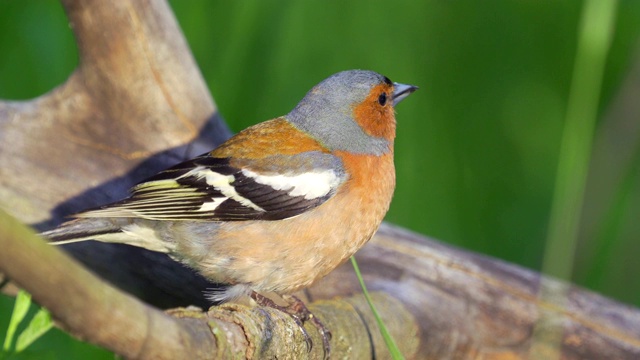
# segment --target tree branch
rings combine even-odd
[[[188,47],[167,4],[161,1],[133,1],[103,2],[66,0],[62,1],[79,46],[80,66],[65,83],[42,97],[26,102],[0,102],[0,192],[3,206],[14,216],[42,231],[62,222],[64,217],[84,209],[101,205],[126,196],[129,188],[141,180],[178,162],[208,151],[226,139],[230,133],[220,117]],[[164,255],[130,247],[110,244],[77,244],[64,248],[104,278],[146,301],[161,307],[172,307],[184,304],[207,305],[201,291],[214,285]]]
[[[86,0],[64,0],[64,4],[80,49],[80,66],[64,84],[40,98],[24,102],[0,102],[0,197],[3,207],[22,222],[34,224],[40,230],[61,222],[64,215],[124,197],[128,188],[141,179],[183,159],[205,152],[230,134],[218,114],[167,3],[156,1],[97,2]],[[528,358],[530,354],[560,351],[562,358],[637,358],[640,354],[640,311],[504,262],[453,248],[385,224],[378,233],[357,255],[369,288],[379,291],[375,300],[407,358]],[[51,310],[62,326],[79,337],[108,348],[128,358],[212,357],[305,356],[304,342],[294,323],[285,315],[272,310],[232,304],[202,312],[191,309],[171,310],[168,315],[105,284],[55,249],[47,246],[9,217],[0,215],[0,269],[33,295],[35,300]],[[64,248],[101,277],[154,306],[163,308],[190,305],[209,306],[201,292],[215,285],[162,255],[126,246],[89,242]],[[334,356],[369,357],[373,348],[378,359],[387,354],[367,306],[362,301],[359,288],[349,264],[345,264],[307,291],[313,310],[333,332]],[[543,336],[533,343],[534,323],[549,313],[553,322],[542,324],[542,332],[560,332],[562,341],[559,346]],[[558,296],[539,299],[540,284]],[[308,328],[316,344],[320,344],[316,330]],[[316,346],[310,356],[320,356],[321,346]],[[317,301],[340,296],[340,300]]]
[[[127,358],[148,359],[175,359],[179,358],[200,359],[211,358],[211,354],[224,359],[303,357],[310,355],[315,358],[322,358],[323,346],[315,346],[309,354],[302,333],[289,315],[270,308],[249,307],[238,304],[228,304],[212,308],[206,313],[197,308],[177,309],[169,311],[170,316],[108,285],[56,248],[47,244],[21,223],[0,210],[0,270],[26,289],[38,303],[50,310],[62,328],[82,339],[107,348]],[[368,329],[375,329],[375,320],[366,314],[369,306],[361,295],[347,299],[319,302],[310,308],[319,316],[339,335],[334,342],[333,354],[341,357],[372,358],[370,335],[377,340],[373,344],[383,344],[377,331],[369,335]],[[417,348],[417,325],[412,315],[398,300],[383,294],[374,296],[394,336],[402,340],[400,344],[407,354],[414,354]],[[306,326],[316,345],[323,341],[311,326]]]

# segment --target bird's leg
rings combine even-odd
[[[330,345],[331,333],[322,323],[306,306],[300,299],[292,295],[286,295],[282,298],[288,303],[287,307],[276,304],[273,300],[254,291],[252,291],[251,296],[259,305],[273,308],[284,312],[291,316],[303,333],[307,346],[309,352],[312,348],[312,341],[308,333],[304,328],[303,323],[309,320],[318,330],[323,340],[324,352],[325,359],[329,358],[330,350]]]
[[[305,320],[300,318],[297,314],[292,313],[287,307],[276,304],[273,300],[254,291],[252,291],[250,296],[258,305],[273,308],[283,312],[289,315],[295,322],[298,325],[304,336],[308,351],[311,351],[312,347],[312,341],[310,337],[303,324]]]
[[[331,332],[327,329],[324,325],[306,306],[304,302],[297,297],[293,295],[283,295],[283,299],[290,304],[286,307],[292,312],[302,319],[303,323],[309,319],[316,328],[322,337],[324,350],[325,359],[329,357],[330,351],[330,340],[332,336]]]

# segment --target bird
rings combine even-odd
[[[395,105],[416,90],[416,86],[393,82],[385,76],[369,70],[348,70],[334,74],[313,87],[288,114],[248,127],[209,152],[178,164],[144,180],[130,190],[130,197],[73,215],[74,219],[41,234],[53,244],[62,244],[90,240],[131,245],[166,254],[216,283],[229,284],[223,289],[209,293],[210,301],[223,302],[249,295],[259,302],[274,306],[263,293],[289,294],[309,286],[346,261],[374,235],[389,209],[395,187],[394,144],[396,133]],[[302,320],[320,320],[305,312]],[[329,350],[323,333],[326,354]]]

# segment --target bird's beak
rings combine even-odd
[[[393,105],[396,106],[399,102],[418,89],[418,87],[416,86],[404,84],[396,83],[394,83],[393,101]]]

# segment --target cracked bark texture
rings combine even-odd
[[[162,1],[135,0],[112,2],[68,0],[62,1],[78,43],[80,64],[67,81],[49,93],[29,101],[0,101],[0,207],[9,213],[0,216],[0,271],[32,294],[35,300],[51,310],[58,323],[73,334],[129,358],[280,358],[322,357],[320,345],[307,354],[301,334],[289,317],[272,310],[233,303],[205,310],[185,306],[210,307],[201,291],[216,286],[161,254],[126,246],[88,242],[64,247],[79,263],[38,239],[20,223],[29,224],[41,231],[63,221],[65,215],[124,197],[128,188],[143,178],[177,162],[210,150],[230,135],[215,106],[168,5]],[[640,357],[640,311],[598,295],[498,260],[454,248],[384,223],[377,235],[356,256],[382,315],[406,357],[419,359],[474,358],[505,359],[557,356],[564,359],[597,358],[631,359]],[[314,311],[333,332],[332,344],[335,358],[385,358],[389,356],[349,264],[344,265],[303,293]],[[317,345],[322,343],[312,326],[307,329]],[[177,308],[164,313],[157,309]]]

